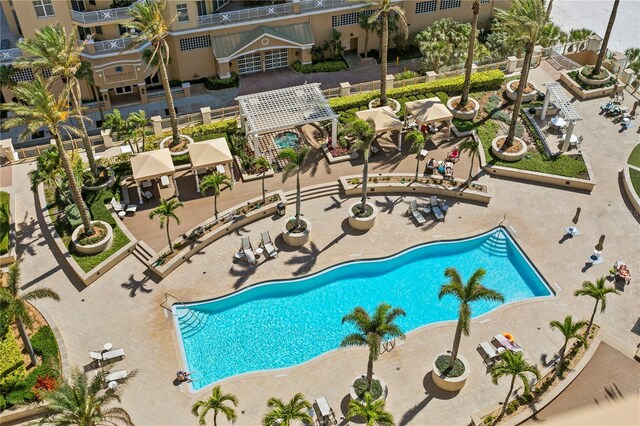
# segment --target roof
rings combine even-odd
[[[240,108],[240,114],[246,118],[247,133],[260,134],[287,129],[304,124],[333,119],[337,119],[338,115],[334,113],[320,88],[320,83],[313,83],[279,89],[236,97]]]
[[[441,121],[449,121],[453,119],[453,116],[447,107],[436,97],[428,98],[428,99],[413,101],[405,103],[406,110],[414,119],[419,124],[426,124]]]
[[[356,111],[356,116],[360,119],[365,120],[372,119],[375,125],[376,133],[382,133],[393,130],[398,130],[403,128],[404,124],[388,106],[361,111]]]
[[[219,60],[232,57],[244,48],[265,36],[282,40],[299,46],[310,45],[314,44],[313,32],[309,23],[300,23],[290,25],[274,27],[259,26],[253,30],[227,34],[211,37],[213,50],[215,57]],[[269,46],[268,43],[265,48]]]
[[[131,158],[131,163],[134,180],[138,181],[156,178],[165,175],[174,174],[175,170],[169,148],[141,153]]]
[[[188,146],[189,155],[192,167],[196,169],[224,164],[234,161],[225,138],[216,138],[216,139],[190,144]]]
[[[551,99],[554,104],[560,108],[564,116],[567,121],[572,122],[582,120],[582,118],[578,112],[574,108],[572,104],[570,99],[566,96],[564,91],[561,86],[559,82],[551,82],[544,85],[547,86],[548,90],[547,96],[551,95]]]

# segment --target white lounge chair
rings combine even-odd
[[[105,382],[108,383],[112,381],[116,381],[121,380],[127,378],[128,374],[127,370],[117,370],[119,371],[112,372],[106,375],[105,378]]]
[[[442,221],[444,221],[445,218],[443,213],[439,206],[435,205],[434,207],[432,204],[431,209],[431,210],[437,220]]]
[[[496,347],[502,347],[512,352],[521,352],[525,349],[516,343],[511,341],[505,337],[501,332],[495,336],[491,343]]]
[[[270,235],[268,231],[265,231],[261,233],[261,237],[262,245],[270,258],[276,258],[278,254],[278,252],[273,243],[271,239]]]
[[[112,359],[121,357],[124,358],[125,356],[124,349],[122,348],[118,348],[120,349],[116,349],[102,353],[102,360],[104,361]]]
[[[333,409],[329,405],[325,397],[323,396],[315,399],[315,405],[316,413],[318,417],[318,423],[323,426],[337,425],[337,421]]]
[[[588,263],[592,263],[590,264],[595,265],[605,262],[602,256],[602,252],[597,250],[594,250],[592,254],[588,256]]]
[[[477,348],[481,354],[485,363],[488,367],[492,365],[499,356],[499,354],[494,346],[490,342],[484,341],[479,344]]]
[[[124,210],[126,207],[126,206],[120,203],[114,198],[112,198],[111,203],[111,205],[115,212],[119,212]]]
[[[89,354],[90,358],[99,362],[103,360],[102,353],[100,352],[89,351]]]
[[[413,216],[416,221],[421,225],[427,222],[426,221],[426,220],[420,211],[419,211],[416,200],[411,200],[410,203],[409,211]]]
[[[257,264],[257,262],[249,237],[242,237],[241,240],[241,251],[244,255],[245,260],[250,264]]]

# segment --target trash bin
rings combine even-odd
[[[279,202],[277,205],[277,209],[278,213],[280,216],[284,216],[286,213],[286,206],[284,202]]]

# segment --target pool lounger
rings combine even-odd
[[[521,347],[521,346],[514,342],[509,341],[502,333],[498,333],[493,339],[491,343],[497,347],[502,347],[507,349],[512,352],[521,352],[525,349]]]
[[[248,236],[246,237],[242,237],[241,240],[241,249],[247,262],[251,264],[256,264],[257,262],[249,237]]]
[[[271,259],[272,258],[276,258],[278,254],[278,252],[274,245],[273,244],[270,235],[268,231],[265,231],[261,233],[261,238],[262,244],[265,250]]]
[[[421,225],[427,222],[426,221],[426,220],[422,214],[418,209],[417,202],[416,200],[411,200],[410,203],[409,211],[413,216],[416,221]]]
[[[442,211],[439,206],[435,205],[434,207],[432,204],[431,210],[436,218],[436,219],[440,221],[444,221],[444,215]]]
[[[120,370],[107,374],[105,377],[105,382],[109,383],[108,382],[121,380],[127,378],[128,375],[127,370]]]
[[[495,361],[499,356],[499,354],[494,346],[488,341],[484,341],[479,343],[477,349],[483,358],[485,365],[489,366],[493,365]]]
[[[110,359],[122,357],[123,359],[125,356],[124,350],[122,347],[118,349],[113,350],[106,352],[105,351],[102,355],[102,360],[110,360]]]

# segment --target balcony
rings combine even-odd
[[[142,43],[137,45],[133,38],[129,37],[125,37],[111,40],[96,41],[92,40],[88,42],[83,53],[83,56],[91,58],[95,58],[97,56],[107,56],[116,55],[124,53],[136,53],[141,51],[148,47],[150,43],[148,42]]]
[[[0,63],[10,63],[14,61],[14,60],[23,56],[21,49],[17,48],[12,48],[10,49],[0,50]]]
[[[126,7],[122,7],[107,9],[92,11],[86,11],[80,12],[72,10],[71,13],[71,17],[73,21],[81,24],[92,25],[98,25],[102,23],[111,23],[124,20],[129,19],[129,10],[131,6]]]

